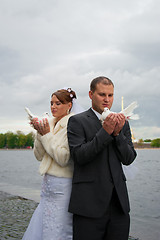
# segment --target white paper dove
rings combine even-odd
[[[127,121],[128,120],[137,120],[139,119],[139,115],[137,114],[135,114],[134,115],[133,110],[138,107],[136,100],[135,102],[133,102],[126,108],[124,109],[119,113],[123,113]],[[104,121],[104,120],[110,113],[114,113],[115,112],[111,112],[108,108],[104,108],[104,110],[101,117],[101,120]]]
[[[35,118],[37,118],[38,123],[39,122],[46,118],[49,119],[50,118],[48,113],[47,112],[42,115],[42,117],[37,116],[33,114],[32,113],[29,109],[30,108],[25,107],[25,111],[27,112],[29,120],[31,121]]]

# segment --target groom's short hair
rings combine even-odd
[[[91,81],[90,88],[90,89],[93,93],[96,89],[97,84],[101,83],[105,85],[112,85],[114,88],[114,85],[112,81],[108,78],[103,76],[100,76],[96,78]]]

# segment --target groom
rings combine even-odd
[[[68,124],[68,138],[71,154],[74,161],[74,171],[71,197],[69,206],[69,210],[73,215],[73,240],[128,240],[130,221],[129,212],[130,208],[126,184],[126,179],[122,169],[122,164],[127,165],[131,164],[134,160],[136,155],[131,138],[131,134],[128,121],[127,123],[123,114],[112,113],[106,118],[102,124],[100,120],[101,115],[105,107],[111,108],[112,106],[114,94],[114,86],[112,81],[105,77],[99,77],[92,80],[90,87],[89,96],[93,106],[87,111],[71,117]]]

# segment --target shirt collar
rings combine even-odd
[[[95,113],[99,120],[101,119],[101,114],[97,112],[97,111],[92,108],[91,108],[94,113]]]

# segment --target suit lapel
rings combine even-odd
[[[96,115],[92,110],[91,107],[87,112],[87,116],[89,120],[91,125],[94,125],[97,130],[99,130],[102,126],[101,122]]]

